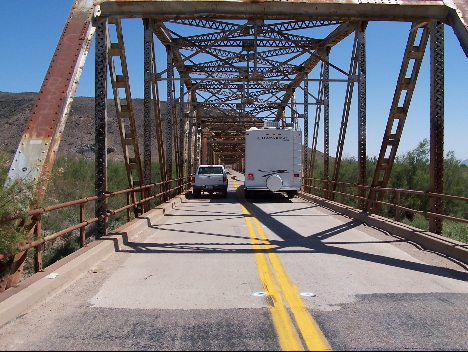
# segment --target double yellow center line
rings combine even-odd
[[[306,308],[302,299],[299,294],[299,290],[287,274],[279,258],[264,231],[260,223],[245,199],[236,180],[234,180],[238,196],[241,201],[241,206],[255,255],[260,277],[267,297],[272,318],[279,340],[280,346],[283,350],[294,351],[304,350],[304,344],[309,351],[331,350],[331,348],[319,327]],[[287,305],[291,313],[288,312]]]

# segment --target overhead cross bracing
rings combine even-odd
[[[190,100],[189,104],[198,114],[197,123],[200,129],[205,129],[206,138],[219,139],[221,134],[233,133],[242,139],[246,128],[263,126],[263,121],[268,119],[281,120],[286,125],[286,120],[300,115],[291,101],[295,91],[302,83],[310,71],[319,63],[323,61],[322,54],[323,48],[332,46],[353,32],[358,26],[359,21],[347,22],[332,20],[325,21],[262,19],[208,19],[213,15],[197,20],[173,19],[166,21],[150,20],[150,26],[159,40],[165,45],[171,47],[172,65],[154,73],[156,80],[180,81],[185,94],[195,98]],[[223,162],[228,157],[231,146],[226,143],[213,149]],[[230,160],[240,160],[243,156],[242,151],[237,151],[229,156]],[[230,127],[227,121],[241,116],[243,118],[235,122],[234,128]],[[321,28],[323,32],[314,38],[314,28]],[[190,27],[196,27],[198,34],[186,35],[194,30]],[[178,69],[174,76],[169,76],[174,68]],[[221,130],[217,126],[217,120],[224,126]],[[308,36],[292,33],[298,30]],[[324,33],[323,28],[328,28],[328,34]]]
[[[363,21],[388,19],[402,21],[420,21],[447,20],[450,9],[441,1],[390,1],[386,4],[364,1],[342,3],[335,1],[262,2],[225,2],[221,1],[193,2],[165,2],[163,8],[159,1],[103,1],[101,5],[101,16],[116,17],[146,17],[154,34],[167,49],[168,65],[153,73],[155,82],[167,81],[168,97],[174,106],[184,101],[186,113],[192,112],[198,129],[206,131],[203,138],[216,139],[229,129],[218,130],[215,126],[217,119],[227,123],[226,118],[242,116],[252,122],[251,126],[261,126],[263,121],[271,119],[290,125],[297,125],[298,119],[304,117],[306,108],[296,98],[297,94],[308,95],[308,105],[324,106],[324,98],[309,93],[307,81],[323,81],[323,76],[313,77],[309,75],[317,66],[324,65],[343,73],[342,82],[357,82],[356,76],[328,61],[327,51],[353,33],[363,28]],[[240,121],[231,133],[239,133],[240,138],[248,125]],[[226,155],[221,147],[217,152],[219,156]],[[176,87],[176,82],[180,82],[180,94]]]

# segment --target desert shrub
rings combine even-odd
[[[27,212],[29,208],[29,203],[31,198],[32,186],[32,182],[20,179],[8,179],[7,176],[9,164],[9,158],[8,154],[4,152],[0,152],[0,163],[1,167],[0,176],[0,184],[4,186],[0,188],[0,218],[10,216],[19,218],[16,220],[8,221],[0,223],[0,253],[14,252],[17,244],[24,240],[28,232],[24,226],[27,218]]]

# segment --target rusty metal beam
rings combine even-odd
[[[359,186],[365,186],[367,182],[366,165],[367,158],[366,139],[366,95],[367,97],[366,88],[367,83],[366,76],[366,41],[365,30],[368,22],[361,22],[360,27],[357,32],[358,36],[358,48],[357,52],[358,56],[358,74],[359,78],[358,85],[358,179],[357,181]],[[358,187],[358,194],[361,198],[358,203],[359,209],[364,209],[365,203],[362,199],[365,195],[365,189]]]
[[[114,16],[130,18],[142,18],[171,19],[175,17],[179,19],[201,17],[206,19],[208,14],[216,14],[216,18],[241,19],[254,16],[259,16],[270,19],[282,18],[303,19],[323,19],[346,20],[359,18],[363,20],[424,21],[433,20],[446,21],[450,8],[443,1],[401,0],[397,3],[365,2],[352,2],[344,0],[319,0],[286,2],[278,1],[265,1],[261,2],[247,1],[215,1],[161,1],[155,0],[151,1],[133,0],[108,0],[101,2],[101,11],[104,16]]]
[[[107,91],[108,65],[108,49],[109,43],[108,22],[106,17],[97,21],[95,48],[95,142],[96,146],[95,159],[95,195],[100,196],[105,194],[108,190],[107,165]],[[97,232],[99,237],[107,235],[108,231],[107,204],[107,198],[102,198],[95,201],[95,215],[100,219],[97,223]]]
[[[44,197],[59,145],[70,110],[73,99],[91,43],[95,28],[92,24],[94,14],[92,0],[77,0],[73,4],[43,82],[32,109],[20,142],[8,172],[7,183],[14,179],[20,178],[31,182],[33,187],[30,208],[36,207]],[[6,274],[0,276],[0,292],[17,284],[20,280],[22,270],[27,254],[27,250],[14,256],[7,265]],[[25,228],[29,233],[33,228],[34,222],[30,221]],[[3,272],[5,263],[0,263],[0,268]]]
[[[35,184],[39,182],[41,187],[35,187],[33,198],[38,201],[43,197],[54,162],[61,138],[85,60],[89,51],[92,37],[95,29],[91,23],[93,19],[93,0],[79,0],[74,2],[62,33],[27,123],[8,174],[9,179],[20,178],[30,180]]]
[[[323,86],[323,105],[324,109],[323,114],[323,123],[324,127],[323,132],[324,133],[323,138],[323,155],[323,178],[325,181],[324,186],[324,198],[328,199],[329,195],[328,190],[330,186],[328,180],[329,182],[329,122],[330,118],[329,109],[329,69],[330,67],[328,62],[331,47],[327,47],[325,51],[324,57],[323,78],[324,79]]]
[[[459,41],[461,46],[464,51],[466,56],[468,57],[468,4],[466,0],[452,0],[448,1],[445,1],[451,9],[448,14],[447,19],[447,24],[451,25]]]
[[[151,136],[153,121],[151,113],[152,94],[151,96],[152,86],[151,74],[152,70],[152,56],[153,34],[152,30],[150,28],[148,19],[143,19],[144,35],[143,41],[144,43],[144,149],[144,158],[143,162],[144,166],[144,184],[146,185],[152,183],[152,172],[151,168],[152,156],[151,150],[152,140]],[[148,203],[143,204],[145,213],[151,208],[151,201],[146,202]],[[145,192],[144,198],[148,198],[151,194],[151,189],[147,189]]]
[[[444,25],[439,22],[430,24],[431,36],[431,43],[430,47],[431,55],[431,85],[430,140],[430,193],[443,194],[444,154]],[[442,218],[431,216],[429,220],[429,231],[441,235],[442,233]],[[430,197],[430,213],[442,214],[443,208],[443,200],[439,197]]]

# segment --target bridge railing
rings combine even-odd
[[[149,202],[156,199],[156,206],[188,189],[191,184],[189,176],[179,178],[127,189],[108,193],[100,196],[84,197],[80,199],[31,210],[24,214],[2,217],[0,219],[0,223],[11,221],[15,221],[25,217],[25,215],[29,216],[34,223],[34,235],[27,236],[23,244],[16,246],[10,253],[0,253],[0,260],[4,260],[13,256],[17,253],[23,252],[31,248],[35,248],[35,256],[34,260],[35,272],[42,271],[42,245],[47,242],[69,233],[75,230],[80,230],[79,241],[80,247],[87,246],[85,228],[89,225],[95,223],[100,220],[111,217],[123,211],[127,211],[127,222],[131,219],[131,209]],[[79,205],[79,223],[75,224],[57,232],[52,233],[45,236],[42,226],[42,217],[46,214],[62,209],[74,207]],[[113,210],[107,209],[106,215],[92,218],[86,219],[85,210],[86,205],[99,199],[116,197],[120,195],[127,195],[127,205],[118,208]],[[150,196],[131,202],[136,197],[131,197],[132,194],[143,191],[144,194],[151,194]]]
[[[339,196],[341,204],[347,204],[346,200],[351,198],[356,202],[352,205],[355,207],[361,200],[363,205],[367,202],[377,203],[395,209],[395,221],[401,221],[401,212],[403,211],[430,217],[435,217],[462,223],[468,224],[468,220],[464,218],[415,209],[402,205],[402,194],[411,194],[418,195],[430,198],[441,198],[468,203],[468,198],[464,197],[420,191],[394,188],[383,188],[373,187],[344,182],[327,180],[314,178],[303,178],[303,187],[306,192],[317,195],[326,199],[333,200]],[[383,201],[373,200],[359,196],[358,189],[373,190],[387,192],[393,192],[395,196],[395,203],[391,203]],[[316,187],[317,182],[323,187]],[[354,192],[349,191],[350,189]]]

